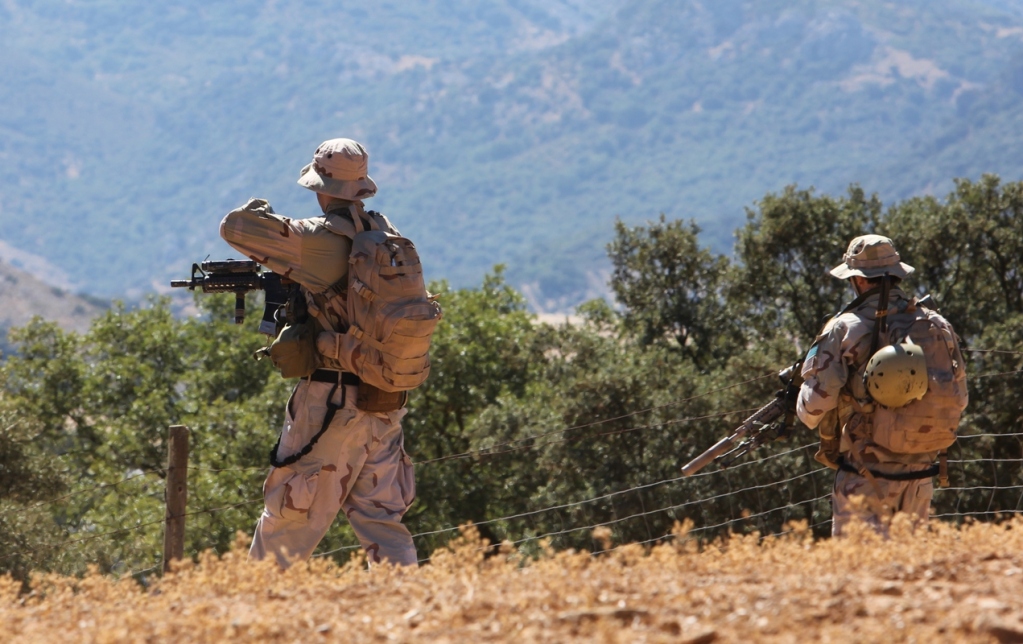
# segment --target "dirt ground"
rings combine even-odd
[[[469,642],[809,642],[1023,642],[1023,518],[996,524],[973,524],[958,528],[938,523],[913,533],[907,522],[896,521],[887,542],[863,530],[841,540],[812,541],[803,525],[782,538],[737,537],[703,546],[686,538],[683,526],[673,542],[650,549],[628,544],[596,557],[585,553],[554,553],[526,563],[513,551],[485,559],[471,528],[420,569],[367,568],[360,558],[340,567],[321,559],[280,572],[273,563],[247,563],[241,537],[236,549],[219,559],[210,553],[143,588],[136,581],[93,574],[81,579],[39,575],[27,596],[12,579],[0,580],[0,639],[11,642],[215,642],[220,641]]]

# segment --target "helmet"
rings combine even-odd
[[[889,408],[898,408],[923,397],[927,393],[928,387],[927,365],[922,348],[907,339],[904,343],[886,346],[875,353],[868,362],[863,376],[865,386],[871,397],[878,403]]]

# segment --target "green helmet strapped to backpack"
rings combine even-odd
[[[888,324],[887,345],[878,350],[868,362],[864,375],[864,383],[877,404],[871,416],[872,440],[882,447],[899,454],[918,454],[943,450],[955,442],[960,418],[968,402],[968,395],[965,366],[956,334],[949,323],[934,310],[915,302],[902,311],[893,309]]]
[[[865,388],[876,402],[890,409],[901,408],[913,401],[921,399],[928,391],[927,362],[922,348],[907,338],[905,342],[884,347],[876,352],[869,360],[863,375]]]

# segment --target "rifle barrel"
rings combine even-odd
[[[747,435],[755,429],[757,424],[766,425],[771,423],[783,414],[784,409],[779,399],[775,398],[752,414],[731,434],[720,440],[711,447],[683,466],[682,471],[683,476],[691,476],[727,452],[733,444]]]
[[[738,431],[720,440],[710,448],[686,464],[681,470],[683,475],[688,477],[693,475],[720,456],[728,451],[739,436]]]
[[[268,333],[276,326],[271,313],[287,301],[288,289],[283,285],[281,276],[270,271],[261,271],[256,261],[226,259],[192,264],[192,279],[183,279],[171,280],[170,285],[175,288],[201,289],[202,293],[235,293],[235,323],[242,324],[245,314],[245,294],[251,291],[263,290],[267,292],[267,309],[261,329]]]

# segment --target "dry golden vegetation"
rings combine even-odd
[[[938,522],[913,534],[907,522],[896,520],[888,542],[860,529],[847,539],[813,541],[802,525],[783,537],[738,536],[704,546],[685,538],[685,527],[679,527],[675,541],[649,549],[630,544],[598,556],[581,553],[551,553],[528,563],[509,550],[484,560],[475,531],[468,529],[418,571],[366,566],[358,557],[342,567],[321,559],[280,572],[274,564],[246,562],[242,537],[234,550],[219,558],[210,552],[143,589],[136,581],[91,574],[82,579],[39,575],[26,595],[10,578],[0,580],[0,626],[7,642],[227,641],[429,641],[433,642],[506,641],[700,642],[723,641],[791,642],[816,641],[1023,641],[1023,518],[997,524],[973,524],[958,528]]]

